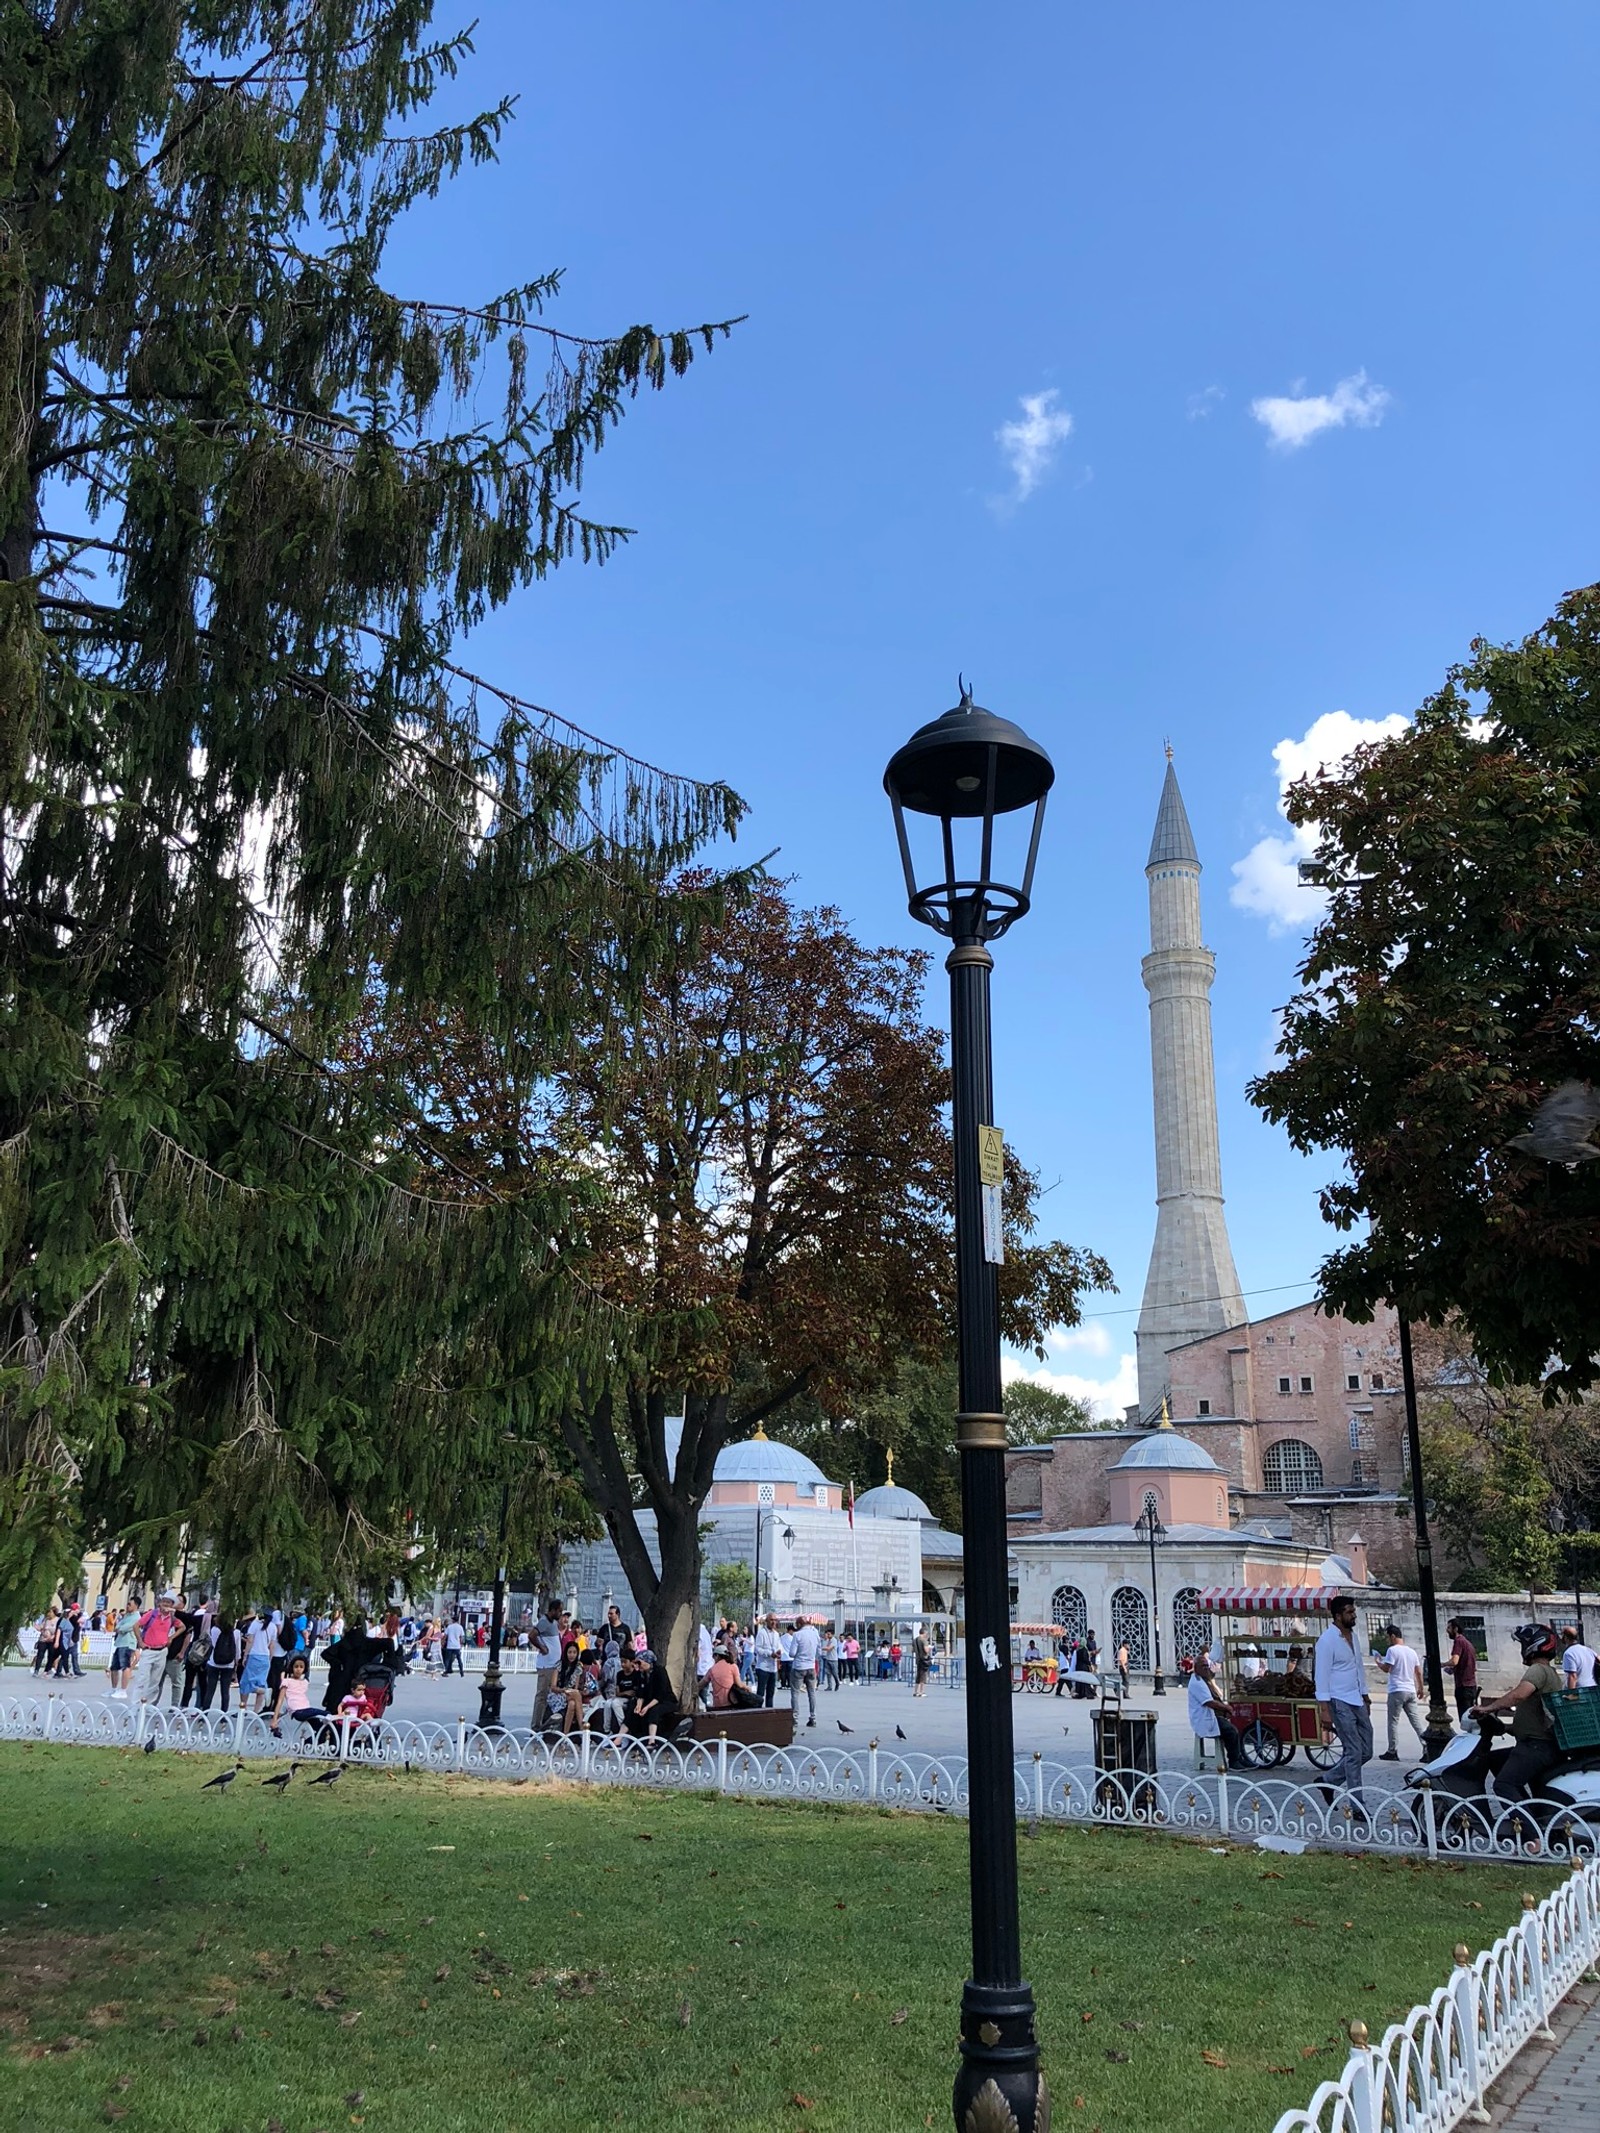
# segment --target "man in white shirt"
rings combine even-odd
[[[1561,1662],[1564,1684],[1567,1689],[1595,1688],[1597,1682],[1597,1653],[1581,1641],[1578,1627],[1570,1626],[1562,1632],[1564,1648]]]
[[[1387,1703],[1387,1748],[1378,1759],[1399,1760],[1397,1741],[1400,1715],[1405,1715],[1423,1748],[1427,1747],[1426,1730],[1421,1718],[1418,1691],[1421,1675],[1421,1662],[1417,1653],[1405,1643],[1399,1626],[1391,1623],[1386,1629],[1387,1646],[1377,1662],[1388,1675]]]
[[[816,1723],[816,1686],[821,1637],[817,1627],[809,1621],[801,1621],[793,1633],[790,1657],[790,1684],[791,1706],[797,1726],[799,1698],[802,1690],[807,1694],[809,1711],[807,1725],[813,1727]]]
[[[1362,1655],[1356,1642],[1357,1605],[1348,1595],[1338,1595],[1330,1604],[1331,1624],[1318,1638],[1314,1656],[1315,1691],[1324,1739],[1338,1738],[1343,1753],[1334,1778],[1348,1789],[1354,1808],[1364,1815],[1363,1772],[1365,1762],[1373,1757],[1374,1741]]]
[[[443,1632],[444,1662],[444,1674],[447,1679],[453,1669],[459,1674],[464,1674],[463,1650],[464,1642],[464,1628],[459,1618],[452,1616],[445,1624]]]
[[[754,1635],[755,1683],[760,1705],[768,1709],[774,1704],[782,1646],[775,1614],[769,1613]]]
[[[1229,1769],[1243,1768],[1241,1736],[1232,1721],[1230,1709],[1216,1694],[1214,1669],[1208,1656],[1202,1655],[1196,1659],[1187,1687],[1188,1716],[1193,1733],[1200,1739],[1221,1738]]]

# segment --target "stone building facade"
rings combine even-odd
[[[1373,1579],[1404,1586],[1416,1576],[1396,1322],[1387,1306],[1366,1326],[1306,1304],[1177,1346],[1167,1354],[1171,1425],[1209,1454],[1226,1478],[1228,1522],[1317,1550],[1363,1557]],[[1132,1409],[1124,1426],[1058,1437],[1049,1444],[1007,1454],[1008,1529],[1015,1536],[1113,1523],[1123,1517],[1112,1467],[1131,1444],[1149,1435]]]

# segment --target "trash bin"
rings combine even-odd
[[[1153,1712],[1129,1711],[1117,1704],[1103,1704],[1093,1715],[1093,1741],[1096,1778],[1096,1801],[1102,1810],[1113,1815],[1153,1812],[1157,1799],[1154,1784],[1140,1784],[1129,1772],[1154,1778],[1157,1766],[1156,1741],[1157,1717]]]

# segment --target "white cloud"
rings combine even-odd
[[[1323,892],[1300,885],[1298,863],[1315,855],[1319,835],[1314,824],[1286,827],[1283,833],[1261,839],[1233,867],[1232,905],[1265,918],[1272,934],[1308,930],[1325,904]],[[1337,771],[1357,747],[1405,731],[1408,721],[1397,713],[1381,720],[1361,720],[1340,709],[1317,718],[1302,738],[1281,740],[1272,750],[1278,778],[1280,813],[1290,784],[1302,777]]]
[[[1300,449],[1323,430],[1347,426],[1372,427],[1380,423],[1392,397],[1386,389],[1369,381],[1363,369],[1339,381],[1329,394],[1304,394],[1297,386],[1291,395],[1258,397],[1251,402],[1250,413],[1268,432],[1271,446],[1286,451]]]
[[[1057,450],[1072,432],[1073,420],[1069,413],[1056,411],[1053,404],[1059,396],[1055,388],[1021,397],[1022,418],[1004,423],[994,435],[1016,485],[1010,501],[1018,504],[1033,493],[1053,463]]]
[[[1224,388],[1217,385],[1211,385],[1189,396],[1186,405],[1186,418],[1191,421],[1208,418],[1226,396]]]
[[[1005,1359],[1002,1373],[1005,1382],[1026,1381],[1088,1402],[1097,1419],[1104,1421],[1120,1421],[1125,1408],[1137,1399],[1137,1367],[1135,1355],[1132,1351],[1119,1355],[1115,1370],[1110,1375],[1096,1377],[1032,1368],[1010,1358]]]

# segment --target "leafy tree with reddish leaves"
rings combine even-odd
[[[1600,1081],[1600,587],[1569,594],[1549,622],[1518,645],[1477,643],[1404,733],[1358,751],[1338,773],[1301,781],[1288,796],[1291,821],[1317,824],[1331,898],[1299,973],[1303,985],[1284,1012],[1279,1065],[1252,1084],[1251,1097],[1303,1149],[1336,1148],[1347,1174],[1323,1190],[1322,1209],[1336,1228],[1369,1232],[1332,1254],[1320,1270],[1324,1298],[1357,1319],[1387,1296],[1421,1322],[1457,1315],[1477,1356],[1496,1382],[1540,1385],[1551,1401],[1595,1383],[1600,1367],[1600,1161],[1564,1168],[1511,1148],[1545,1098],[1567,1081]]]
[[[840,1414],[891,1384],[906,1357],[942,1357],[953,1313],[952,1167],[942,1037],[921,1019],[925,955],[861,945],[834,910],[796,911],[779,885],[762,883],[709,928],[685,928],[628,1035],[563,1077],[557,1139],[603,1183],[604,1208],[590,1219],[580,1270],[615,1315],[612,1371],[576,1374],[559,1419],[564,1439],[620,1557],[656,1647],[677,1679],[688,1672],[700,1577],[699,1519],[720,1450],[797,1406]],[[1109,1269],[1094,1253],[1030,1240],[1035,1180],[1012,1158],[1006,1183],[1008,1258],[1001,1282],[1003,1333],[1014,1344],[1038,1347],[1050,1326],[1076,1322],[1082,1289],[1110,1285]],[[653,1559],[637,1513],[653,1512],[658,1549]],[[682,1406],[683,1424],[675,1444],[667,1422]]]

